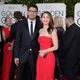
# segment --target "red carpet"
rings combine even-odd
[[[0,66],[0,80],[2,80],[2,68]],[[62,80],[66,80],[65,76],[63,76]],[[80,80],[80,76],[79,77],[78,75],[77,80]]]
[[[62,80],[67,80],[64,75],[62,78]],[[77,76],[77,80],[80,80],[80,76]]]
[[[2,80],[2,75],[0,73],[0,80]],[[79,77],[78,75],[77,80],[80,80],[80,76]],[[64,76],[62,80],[66,80]]]

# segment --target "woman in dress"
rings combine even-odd
[[[56,29],[54,27],[53,19],[51,13],[50,14],[47,10],[46,12],[42,13],[41,18],[41,28],[39,32],[39,36],[38,40],[40,45],[40,49],[37,61],[37,64],[36,73],[37,71],[36,75],[37,73],[36,80],[54,80],[54,76],[55,66],[55,56],[53,51],[57,50],[58,48],[58,41]]]
[[[54,26],[57,31],[58,39],[58,50],[57,50],[54,52],[56,57],[56,64],[55,68],[56,66],[55,71],[55,78],[61,80],[63,79],[61,79],[62,77],[62,73],[61,68],[62,56],[63,58],[62,54],[63,48],[62,49],[63,42],[64,28],[65,27],[63,23],[64,23],[63,20],[63,18],[59,16],[55,16],[53,20],[54,20]]]
[[[12,48],[13,42],[9,42],[4,44],[4,48],[3,51],[4,51],[3,58],[3,72],[2,70],[3,74],[3,80],[9,80],[9,76],[11,63],[12,59]],[[9,16],[8,15],[5,19],[5,25],[3,29],[2,30],[4,42],[6,39],[7,38],[8,38],[10,30],[11,24],[11,20]]]

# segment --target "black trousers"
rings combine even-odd
[[[9,80],[14,80],[15,73],[16,67],[15,63],[14,62],[14,57],[12,55],[12,61],[10,69]]]
[[[25,63],[20,63],[17,70],[16,76],[16,80],[36,80],[36,65],[32,54],[30,54],[30,56],[29,54]]]
[[[58,57],[56,57],[56,62],[55,67],[56,65],[55,70],[55,78],[59,80],[62,80],[62,73],[60,63]]]

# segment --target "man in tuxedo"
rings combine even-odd
[[[17,30],[17,25],[22,19],[23,21],[22,14],[20,11],[15,11],[14,13],[15,23],[11,25],[11,28],[9,36],[6,40],[5,43],[6,41],[6,43],[11,41],[14,40],[15,40],[15,38]],[[12,55],[12,61],[10,71],[9,80],[14,80],[14,78],[16,66],[14,62],[14,55],[13,53]],[[14,45],[13,47],[13,52],[14,54]]]
[[[76,80],[77,71],[79,66],[80,52],[80,29],[74,22],[74,20],[72,16],[67,16],[66,20],[65,20],[67,28],[65,34],[64,33],[64,37],[63,41],[64,39],[63,46],[63,56],[62,54],[63,60],[62,64],[63,68],[63,71],[65,75],[67,78],[67,80]]]
[[[27,14],[28,18],[26,20],[20,21],[20,23],[16,25],[19,26],[17,30],[15,43],[14,44],[15,48],[14,49],[14,53],[15,57],[14,55],[15,59],[14,60],[16,65],[18,66],[16,76],[16,80],[36,80],[36,62],[39,48],[39,44],[37,40],[39,35],[39,28],[40,22],[39,18],[36,18],[37,16],[38,9],[36,5],[30,5],[28,8]]]

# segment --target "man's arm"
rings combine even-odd
[[[17,28],[15,40],[14,45],[14,52],[13,50],[14,54],[13,52],[14,56],[14,61],[17,66],[18,66],[19,62],[19,53],[20,49],[21,37],[21,25],[19,24],[17,24]]]

